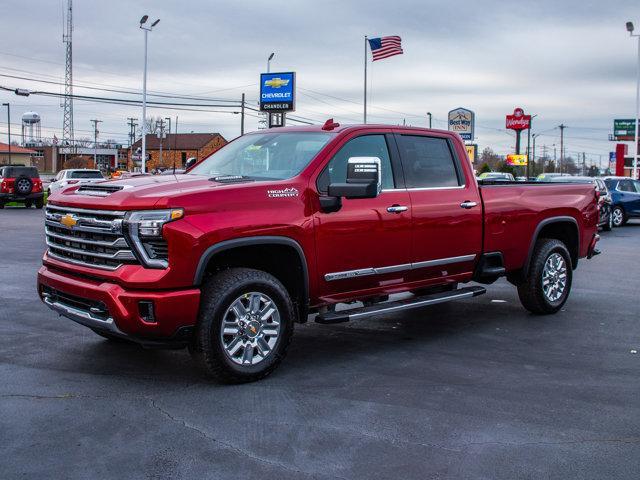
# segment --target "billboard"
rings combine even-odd
[[[287,72],[283,73],[263,73],[260,77],[260,110],[271,112],[283,112],[295,110],[295,72]]]
[[[517,154],[509,154],[506,159],[506,163],[509,165],[516,166],[526,166],[528,163],[528,157],[527,155]]]
[[[525,115],[524,111],[521,107],[516,107],[512,115],[506,115],[506,128],[514,130],[525,130],[530,128],[531,119],[531,115]]]
[[[615,140],[620,141],[633,141],[635,138],[635,127],[636,119],[614,119],[613,134]]]
[[[461,107],[450,111],[448,114],[448,130],[458,133],[462,138],[463,140],[472,141],[474,138],[475,114],[470,110]]]

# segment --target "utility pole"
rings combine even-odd
[[[430,130],[432,127],[432,116],[431,112],[427,112],[428,119],[428,123]]]
[[[171,146],[170,137],[172,130],[171,121],[171,117],[165,117],[165,120],[167,120],[168,129],[167,127],[168,134],[166,136],[167,140],[168,154],[169,161],[170,161],[172,157]]]
[[[545,166],[547,154],[547,147],[545,143],[542,148],[543,148],[542,163],[542,173],[545,173]]]
[[[134,122],[138,119],[133,117],[128,117],[127,120],[128,120],[127,124],[128,124],[130,129],[129,134],[129,145],[131,148],[134,142],[135,144],[135,128],[138,124]]]
[[[585,152],[582,152],[582,176],[585,176],[586,174],[586,156]]]
[[[11,151],[11,125],[10,108],[10,104],[8,103],[3,103],[2,105],[7,107],[7,116],[8,138],[8,164],[10,165],[12,164]]]
[[[245,93],[242,93],[241,102],[241,136],[244,135],[245,125]]]
[[[555,144],[553,144],[554,154],[554,173],[556,173],[558,169],[557,158],[557,148]]]
[[[560,173],[562,176],[563,170],[562,172],[563,167],[564,155],[564,130],[566,127],[564,124],[560,124],[562,125],[559,125],[560,131]]]
[[[95,168],[100,168],[98,167],[97,156],[97,142],[98,132],[99,134],[97,127],[98,123],[102,123],[102,120],[93,119],[89,121],[92,122],[94,126],[94,164]]]
[[[156,131],[157,131],[156,135],[160,142],[159,143],[159,165],[162,166],[163,162],[162,153],[164,133],[165,123],[163,119],[159,119],[156,123]]]

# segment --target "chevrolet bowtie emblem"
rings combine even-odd
[[[59,222],[69,228],[73,228],[78,222],[76,218],[69,214],[65,214],[67,215],[62,216]]]
[[[283,79],[279,77],[275,77],[271,79],[266,81],[265,80],[265,85],[274,88],[280,88],[280,87],[288,85],[290,80],[288,79]]]

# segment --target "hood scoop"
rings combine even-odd
[[[105,197],[113,193],[124,189],[124,186],[108,185],[99,185],[85,185],[78,188],[75,192],[76,195],[80,195],[101,197]]]

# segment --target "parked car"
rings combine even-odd
[[[15,202],[24,203],[25,207],[30,208],[33,204],[40,210],[44,204],[44,198],[42,182],[36,167],[18,166],[2,166],[0,169],[0,209],[10,202]]]
[[[55,179],[49,186],[47,190],[48,194],[50,195],[71,185],[93,183],[106,180],[100,171],[101,170],[85,169],[67,169],[59,172],[55,178]]]
[[[612,203],[612,197],[603,179],[595,177],[581,176],[555,175],[539,180],[544,182],[559,183],[559,182],[574,183],[588,183],[593,184],[595,189],[598,193],[599,198],[598,202],[599,214],[599,219],[598,226],[606,231],[610,231],[613,226]]]
[[[544,173],[540,174],[536,177],[536,181],[549,181],[547,180],[553,177],[558,177],[562,176],[567,177],[571,175],[552,172],[548,172],[550,173]]]
[[[514,177],[511,173],[495,172],[485,172],[480,174],[478,178],[479,180],[502,181],[515,181]]]
[[[105,195],[89,196],[71,187],[53,198],[47,207],[45,224],[48,249],[38,274],[38,291],[43,302],[57,312],[109,339],[126,339],[153,347],[186,347],[209,374],[227,383],[259,380],[273,371],[285,356],[296,322],[305,323],[312,314],[317,323],[330,324],[480,295],[487,291],[480,284],[458,288],[458,284],[474,281],[489,284],[504,276],[516,287],[522,306],[535,314],[554,314],[563,307],[571,291],[572,277],[580,259],[597,254],[597,198],[591,184],[493,183],[478,185],[461,138],[454,132],[395,126],[369,125],[344,126],[330,121],[323,126],[286,127],[244,135],[232,141],[181,175],[142,176],[96,185]],[[400,300],[388,300],[389,294],[414,293]],[[351,305],[348,310],[335,309],[340,302]],[[353,307],[354,301],[365,301],[366,307]]]
[[[628,177],[615,177],[605,177],[604,181],[610,191],[612,200],[612,217],[613,226],[618,227],[624,225],[630,218],[640,218],[640,181],[632,179]]]

